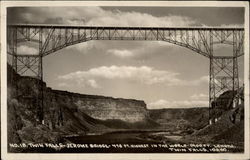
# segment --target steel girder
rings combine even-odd
[[[185,47],[194,51],[204,56],[209,57],[211,56],[210,49],[211,45],[221,43],[229,44],[233,44],[233,40],[230,37],[234,31],[238,31],[242,32],[244,30],[241,28],[161,28],[139,27],[100,27],[74,26],[42,25],[10,25],[7,27],[11,30],[16,29],[19,35],[16,42],[22,42],[29,41],[38,42],[42,41],[42,51],[41,49],[42,56],[48,55],[68,46],[87,41],[94,40],[125,40],[148,41],[164,41]],[[213,43],[209,43],[211,36],[215,37]],[[41,35],[41,39],[38,39],[37,35]],[[243,54],[244,53],[239,53],[239,56]]]
[[[105,27],[83,26],[44,25],[13,24],[7,26],[7,52],[12,58],[10,63],[18,74],[23,75],[28,71],[42,82],[43,76],[42,58],[59,50],[75,44],[92,40],[114,40],[157,41],[163,41],[178,45],[189,49],[210,59],[209,92],[209,107],[212,108],[212,102],[216,100],[220,95],[227,90],[236,91],[239,87],[237,58],[244,54],[244,28],[206,28],[188,27],[184,28],[176,27],[167,28],[161,27]],[[32,55],[18,53],[17,49],[21,43],[34,42],[37,47],[37,53]],[[218,44],[227,44],[233,46],[233,50],[231,55],[216,56],[214,52],[214,46]],[[41,88],[41,93],[40,97],[43,96],[43,92]]]

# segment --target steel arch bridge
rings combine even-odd
[[[23,24],[11,24],[7,26],[7,53],[11,58],[9,62],[15,71],[22,76],[26,74],[29,71],[37,78],[42,81],[43,79],[43,57],[53,53],[68,46],[93,40],[112,40],[157,41],[163,41],[178,45],[189,49],[199,54],[208,58],[210,63],[209,72],[209,107],[210,109],[214,107],[213,101],[214,101],[224,92],[228,90],[235,91],[239,90],[239,85],[238,64],[237,59],[244,54],[244,28],[230,28],[196,27],[113,27],[91,26],[77,26],[55,25]],[[28,42],[33,42],[37,44],[38,53],[33,55],[23,54],[18,53],[18,47],[22,43],[26,43]],[[232,46],[232,52],[222,56],[215,56],[213,47],[217,44],[227,44]],[[41,122],[43,119],[43,89],[41,85],[39,96],[37,97],[42,99],[41,104],[38,105],[38,118]],[[231,97],[223,97],[226,98],[233,98]],[[233,94],[237,94],[234,91]]]

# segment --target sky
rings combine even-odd
[[[89,41],[65,48],[45,57],[43,61],[44,73],[44,80],[48,86],[54,89],[65,90],[78,93],[100,95],[133,99],[144,100],[150,109],[165,108],[208,107],[208,86],[209,60],[205,57],[188,49],[165,42],[155,41]],[[92,6],[90,7],[49,7],[9,8],[7,15],[8,23],[54,24],[100,26],[148,26],[152,27],[185,26],[209,26],[213,27],[226,26],[243,26],[244,22],[244,8],[214,7],[106,7]],[[20,45],[17,50],[21,53],[37,52],[38,50],[27,45]],[[228,48],[223,46],[215,48],[215,52],[229,52]],[[240,69],[240,78],[243,79],[243,58],[239,59]]]

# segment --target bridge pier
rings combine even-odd
[[[210,68],[209,89],[209,119],[219,118],[215,116],[212,111],[215,109],[220,109],[227,110],[232,108],[233,100],[239,88],[238,66],[237,59],[238,58],[232,57],[211,57],[210,60]]]
[[[215,118],[219,118],[215,115],[214,116],[212,111],[215,109],[221,109],[226,110],[231,109],[238,106],[239,102],[239,100],[235,98],[239,89],[239,82],[238,59],[238,55],[242,52],[244,52],[243,44],[244,34],[241,33],[237,31],[232,31],[233,37],[233,56],[215,56],[212,54],[210,58],[210,65],[209,88],[209,122],[213,122]],[[211,48],[213,47],[212,45]]]
[[[13,96],[13,97],[18,99],[19,98],[26,97],[35,98],[36,104],[33,105],[37,106],[37,114],[36,116],[39,123],[42,123],[44,119],[43,110],[44,106],[44,92],[43,71],[43,60],[42,56],[38,55],[34,56],[21,56],[15,54],[11,56],[9,64],[11,64],[13,70],[18,74],[17,76],[12,74],[11,76],[11,80],[10,80],[13,85],[15,92]],[[18,80],[19,76],[32,77],[36,79],[36,82],[33,87],[34,92],[32,95],[28,95],[33,92],[30,92],[30,91],[26,93],[20,92],[20,89],[23,89],[21,82],[22,84],[22,82]]]

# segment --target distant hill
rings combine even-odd
[[[208,108],[203,107],[205,108],[180,108],[160,109],[155,109],[149,110],[150,113],[150,117],[158,123],[164,128],[175,130],[180,129],[178,130],[186,131],[190,133],[194,132],[196,130],[200,129],[204,127],[208,124]]]

